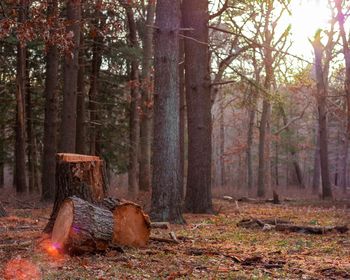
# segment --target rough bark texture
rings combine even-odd
[[[58,117],[58,93],[57,89],[58,81],[58,50],[54,42],[49,43],[47,50],[46,65],[45,96],[45,111],[44,130],[43,151],[42,174],[42,200],[51,201],[54,199],[55,187],[55,183],[56,161],[55,157],[57,149],[57,139]],[[53,19],[55,24],[57,20],[58,6],[57,0],[48,1],[48,10],[47,17]],[[52,27],[56,27],[54,23]],[[49,31],[53,33],[53,30]]]
[[[61,152],[69,152],[74,153],[76,149],[76,120],[77,98],[77,80],[79,64],[78,62],[79,56],[80,32],[81,6],[81,1],[77,0],[75,1],[67,1],[67,19],[70,23],[67,26],[67,32],[73,32],[73,49],[65,55],[64,64],[64,74],[63,97],[62,117],[60,133],[61,139],[60,137],[59,150]]]
[[[153,100],[152,83],[151,71],[152,67],[153,43],[153,28],[155,12],[155,1],[149,1],[147,9],[146,26],[145,25],[144,35],[142,39],[143,45],[142,70],[141,75],[141,107],[142,111],[140,123],[140,154],[139,187],[141,191],[149,191],[151,187],[151,157],[152,135]]]
[[[331,184],[330,180],[329,171],[328,148],[328,141],[327,112],[326,105],[327,89],[325,83],[325,74],[323,68],[322,62],[323,54],[323,47],[321,41],[320,33],[318,33],[315,38],[313,44],[315,55],[315,63],[317,86],[317,92],[316,97],[318,105],[319,125],[320,149],[320,163],[321,167],[322,187],[322,198],[325,199],[332,198]]]
[[[59,210],[52,232],[51,240],[54,247],[67,253],[72,254],[91,252],[102,251],[107,249],[113,237],[113,228],[114,224],[113,219],[113,214],[108,210],[93,205],[77,197],[73,196],[66,199],[62,204]]]
[[[179,69],[178,65],[179,61],[179,42],[180,12],[180,0],[171,1],[166,0],[157,2],[156,11],[156,24],[157,28],[155,32],[155,85],[154,108],[154,133],[153,156],[152,195],[151,216],[153,221],[166,221],[178,223],[183,223],[180,194],[181,184],[179,132],[179,77],[178,73]]]
[[[53,209],[48,223],[44,231],[47,232],[51,232],[54,223],[62,203],[65,199],[71,196],[76,196],[92,203],[96,203],[99,202],[105,198],[107,190],[107,180],[105,172],[104,162],[99,157],[93,156],[88,156],[73,154],[57,154],[56,183],[56,194]]]
[[[17,46],[17,68],[16,91],[16,128],[15,151],[15,178],[14,182],[16,186],[16,191],[19,193],[23,193],[27,191],[26,172],[26,164],[25,143],[26,145],[25,135],[26,131],[25,124],[26,115],[25,110],[26,83],[25,79],[26,75],[26,51],[25,42],[19,42]],[[20,3],[21,9],[19,10],[18,21],[19,24],[25,24],[26,19],[28,10],[28,4],[26,0],[21,0]]]
[[[194,0],[183,0],[183,22],[185,28],[189,28],[194,30],[185,32],[185,66],[187,117],[188,115],[188,168],[187,183],[185,205],[187,211],[195,213],[205,213],[212,212],[211,177],[211,159],[212,155],[211,136],[212,129],[211,110],[211,100],[209,62],[208,29],[208,1]]]

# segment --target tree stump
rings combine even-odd
[[[75,154],[61,153],[57,154],[56,177],[56,192],[54,206],[49,221],[44,230],[47,233],[51,232],[58,212],[64,200],[69,197],[76,196],[94,204],[100,202],[105,198],[107,190],[107,180],[104,163],[99,157]]]
[[[77,197],[70,197],[63,202],[57,216],[55,223],[53,227],[51,240],[54,247],[65,252],[72,254],[89,252],[102,251],[107,249],[113,237],[113,214],[108,210],[92,205],[92,204]]]
[[[6,217],[7,216],[7,212],[6,211],[2,205],[0,201],[0,217]]]

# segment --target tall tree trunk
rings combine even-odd
[[[33,118],[32,107],[33,107],[32,100],[32,95],[30,81],[29,71],[29,67],[30,53],[28,49],[26,49],[26,76],[25,80],[26,84],[26,122],[27,144],[27,148],[28,170],[28,179],[29,193],[39,192],[37,177],[37,172],[38,174],[36,163],[37,165],[36,152],[36,142],[34,130]]]
[[[205,213],[212,212],[211,177],[211,159],[212,155],[211,138],[212,125],[211,121],[211,101],[209,59],[208,32],[208,1],[194,0],[183,0],[183,17],[184,27],[192,29],[194,31],[186,31],[186,37],[192,37],[185,39],[185,47],[186,99],[188,119],[188,170],[186,194],[186,209],[191,212],[196,213]]]
[[[225,99],[223,95],[220,100],[219,103],[219,123],[220,147],[220,186],[224,187],[225,185],[226,187],[226,179],[225,160],[225,120],[224,113],[225,115],[224,104]]]
[[[25,153],[26,135],[25,121],[26,117],[25,108],[26,84],[26,51],[25,42],[19,42],[17,48],[17,77],[16,100],[17,109],[16,120],[16,132],[15,155],[15,179],[16,191],[19,193],[23,193],[27,191],[26,172],[26,157]],[[18,20],[19,24],[24,24],[27,19],[28,5],[28,1],[24,0],[20,0],[20,6],[21,8],[19,12],[19,16]]]
[[[316,142],[314,155],[313,174],[312,187],[312,191],[315,195],[316,194],[319,192],[320,180],[321,173],[320,170],[320,146],[319,133],[317,128],[316,137]]]
[[[186,112],[187,114],[186,106],[186,102],[185,97],[186,99],[185,86],[185,60],[184,39],[180,37],[179,44],[179,84],[180,90],[179,88],[180,102],[180,173],[181,182],[180,187],[180,191],[181,199],[184,199],[185,195],[185,149],[186,127]]]
[[[100,132],[100,129],[98,129],[98,114],[99,108],[98,103],[99,83],[99,79],[100,71],[102,60],[102,52],[103,38],[100,34],[99,29],[104,28],[105,20],[101,12],[98,7],[100,7],[102,0],[98,0],[96,7],[96,11],[94,21],[94,34],[93,42],[91,74],[90,79],[89,99],[90,121],[90,155],[98,155],[98,148],[99,144],[97,142],[98,136]]]
[[[139,188],[143,191],[149,191],[151,186],[151,158],[152,136],[153,97],[152,86],[153,83],[151,74],[153,49],[153,28],[155,12],[155,1],[149,0],[147,8],[147,15],[145,25],[145,32],[143,38],[143,54],[142,61],[141,84],[141,105],[142,113],[140,123],[140,159],[139,182]]]
[[[179,49],[180,9],[180,0],[165,0],[157,2],[156,11],[156,20],[155,25],[157,28],[155,35],[155,86],[154,109],[154,133],[153,156],[152,193],[151,215],[153,221],[167,221],[179,223],[183,223],[180,192],[181,186],[180,156],[179,113]]]
[[[140,119],[139,112],[140,102],[139,79],[139,65],[137,57],[133,57],[131,62],[130,79],[130,99],[131,99],[129,111],[129,125],[130,123],[129,132],[129,155],[128,178],[128,183],[129,185],[128,190],[129,194],[134,195],[138,190],[138,172],[137,172],[140,141]],[[138,44],[136,24],[133,10],[131,5],[122,0],[120,1],[124,7],[126,11],[127,18],[129,31],[129,46],[134,49],[138,49]]]
[[[56,155],[57,146],[58,111],[58,92],[57,88],[58,84],[58,64],[59,56],[57,47],[54,42],[48,44],[46,60],[46,69],[45,92],[45,111],[44,130],[43,151],[42,174],[42,199],[48,201],[53,201],[55,192]],[[48,12],[47,17],[54,22],[50,32],[54,32],[54,29],[57,23],[58,11],[58,0],[52,0],[48,2]]]
[[[80,29],[81,9],[81,0],[76,0],[74,1],[66,1],[67,9],[67,19],[69,23],[66,28],[67,32],[73,32],[73,49],[65,55],[64,64],[64,74],[63,97],[62,117],[60,133],[60,139],[59,148],[60,152],[69,152],[74,153],[76,150],[76,134],[77,90],[77,83],[79,64],[79,60]]]
[[[263,107],[260,123],[259,132],[259,156],[258,179],[258,186],[257,195],[262,198],[265,194],[266,190],[269,190],[271,186],[271,174],[270,151],[270,127],[271,109],[271,105],[269,100],[269,96],[264,96]],[[268,1],[267,5],[267,9],[265,17],[264,30],[264,50],[264,61],[265,75],[266,75],[264,84],[265,94],[270,95],[271,86],[274,80],[273,65],[274,60],[272,54],[272,44],[273,34],[270,29],[269,24],[270,26],[271,15],[273,8],[273,1]]]
[[[77,104],[76,135],[76,153],[81,154],[87,154],[86,131],[86,108],[85,99],[86,95],[85,84],[85,57],[84,52],[85,50],[84,37],[81,29],[80,43],[79,58],[79,65],[77,81]]]
[[[325,77],[322,63],[323,51],[323,47],[321,43],[321,39],[320,32],[318,32],[314,40],[313,44],[315,55],[315,63],[317,86],[317,97],[319,120],[319,126],[320,148],[320,163],[321,167],[322,187],[322,198],[327,199],[332,198],[331,184],[330,180],[329,171],[328,148],[328,138],[327,115],[326,105],[327,89],[325,83]]]
[[[253,185],[253,164],[252,155],[253,135],[254,129],[255,111],[255,107],[253,107],[249,109],[249,120],[247,136],[247,147],[246,151],[247,167],[247,183],[248,189],[252,189]]]
[[[345,60],[345,76],[344,87],[346,96],[347,110],[347,128],[346,130],[348,139],[345,142],[345,147],[346,151],[344,155],[344,173],[345,175],[342,181],[344,194],[346,192],[347,184],[346,173],[347,175],[348,150],[348,144],[350,140],[350,54],[349,41],[347,37],[344,24],[345,16],[342,11],[342,0],[336,0],[335,2],[338,13],[337,19],[339,24],[340,34],[342,39],[343,49],[343,53]]]

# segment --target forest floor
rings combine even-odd
[[[274,230],[248,229],[236,226],[241,219],[254,217],[259,218],[286,219],[298,224],[327,226],[350,224],[350,201],[338,203],[312,201],[290,202],[279,205],[264,203],[243,203],[236,204],[227,201],[216,199],[213,204],[218,211],[218,215],[199,215],[185,214],[187,225],[171,225],[171,229],[164,230],[160,229],[152,230],[152,236],[169,237],[169,232],[173,231],[180,240],[178,244],[151,241],[147,247],[142,249],[124,248],[120,250],[113,249],[105,253],[70,257],[51,250],[42,231],[47,221],[51,207],[34,209],[18,209],[7,206],[10,216],[0,219],[0,273],[0,279],[155,279],[350,279],[350,233],[331,233],[316,235],[278,232]]]

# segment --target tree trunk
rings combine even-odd
[[[312,187],[312,191],[314,194],[318,194],[320,185],[320,178],[321,174],[320,169],[320,146],[319,133],[317,128],[316,138],[316,142],[314,156],[313,175]]]
[[[316,36],[313,45],[315,53],[315,63],[317,86],[317,94],[316,96],[318,105],[319,125],[320,149],[320,163],[321,167],[322,187],[322,199],[331,199],[332,197],[331,185],[329,173],[328,146],[328,138],[327,115],[326,103],[327,93],[327,89],[325,83],[325,77],[322,63],[323,51],[323,47],[321,42],[320,31]]]
[[[25,108],[26,84],[26,51],[25,42],[19,42],[17,48],[17,77],[16,100],[16,108],[17,112],[16,117],[16,127],[15,160],[15,179],[16,191],[19,193],[23,193],[27,191],[26,172],[26,159],[25,150],[26,136],[25,121],[26,117]],[[19,24],[24,24],[26,20],[28,9],[28,4],[26,0],[21,0],[20,3],[21,8],[19,12],[19,16],[18,20]]]
[[[219,131],[220,138],[219,136],[220,142],[220,183],[221,187],[222,187],[226,186],[225,157],[225,115],[224,104],[225,98],[223,95],[221,99],[219,102]]]
[[[180,17],[180,0],[157,1],[156,12],[156,23],[157,29],[155,33],[155,85],[154,108],[154,134],[153,157],[152,192],[151,215],[153,221],[166,221],[178,223],[183,223],[180,192],[181,188],[180,154],[179,115],[180,111],[179,104],[179,39]]]
[[[140,141],[140,122],[139,109],[140,105],[139,76],[139,65],[137,57],[133,57],[131,62],[130,81],[130,99],[131,99],[129,111],[129,125],[129,155],[128,178],[128,190],[129,194],[134,195],[138,192],[138,161]],[[138,49],[138,44],[136,24],[133,9],[130,4],[126,3],[123,4],[124,1],[121,1],[126,11],[127,18],[129,31],[129,46],[134,49]]]
[[[350,54],[349,41],[347,37],[344,24],[345,20],[345,16],[342,11],[342,0],[336,0],[335,3],[338,13],[337,20],[338,18],[339,27],[340,31],[340,35],[342,39],[343,48],[343,52],[345,60],[345,76],[344,87],[346,96],[347,110],[347,118],[346,116],[347,126],[346,131],[347,135],[347,139],[345,142],[345,146],[346,152],[344,156],[345,157],[344,162],[345,171],[344,172],[345,176],[343,179],[343,189],[344,193],[346,192],[347,184],[346,176],[347,172],[348,152],[348,147],[350,139]]]
[[[153,43],[153,28],[155,12],[155,1],[150,0],[147,7],[147,15],[145,24],[145,32],[143,38],[143,54],[142,61],[141,84],[141,107],[142,111],[140,123],[140,159],[139,182],[139,187],[141,191],[149,191],[151,188],[151,157],[152,135],[153,96],[152,85],[153,85],[151,73],[152,67]]]
[[[184,199],[185,195],[185,176],[186,172],[185,165],[185,140],[187,131],[186,128],[186,116],[187,112],[186,107],[186,102],[185,97],[186,99],[185,86],[185,60],[184,39],[180,37],[179,42],[179,83],[180,91],[179,89],[180,107],[180,173],[181,171],[180,178],[181,178],[180,191],[181,199]]]
[[[249,109],[249,123],[247,137],[247,148],[246,152],[247,162],[247,173],[248,177],[247,182],[248,189],[252,189],[253,185],[253,168],[252,153],[253,137],[254,127],[255,113],[255,109],[254,107]]]
[[[85,99],[86,95],[85,84],[85,54],[84,56],[85,47],[83,34],[80,35],[80,40],[79,61],[79,65],[77,81],[77,108],[76,131],[76,152],[79,154],[87,154],[86,131],[86,108]],[[82,29],[81,32],[82,33]]]
[[[46,66],[45,95],[45,111],[44,130],[43,151],[42,174],[42,199],[46,201],[52,201],[55,193],[55,183],[56,161],[55,157],[57,149],[57,139],[58,117],[58,93],[57,89],[58,81],[58,49],[54,42],[50,42],[47,47]],[[50,32],[54,32],[54,29],[57,23],[58,9],[58,4],[57,0],[52,0],[48,2],[48,10],[47,17],[54,20],[53,26]]]
[[[74,36],[73,39],[73,49],[65,55],[64,64],[64,75],[63,96],[62,119],[61,123],[59,148],[60,152],[69,152],[74,153],[76,149],[76,129],[77,95],[77,83],[79,64],[78,60],[79,58],[80,30],[81,8],[81,0],[77,0],[75,1],[67,1],[67,16],[68,24],[66,28],[67,33],[72,32]]]
[[[211,112],[211,97],[210,84],[211,82],[209,69],[208,22],[209,17],[208,12],[208,1],[192,0],[183,0],[183,20],[185,28],[194,29],[191,31],[186,31],[185,46],[186,99],[188,119],[188,170],[185,207],[187,211],[195,213],[212,213],[211,179],[211,159],[212,155],[211,138],[212,127]]]
[[[56,194],[53,209],[48,223],[44,231],[47,232],[51,232],[53,226],[62,203],[65,199],[71,196],[77,196],[89,202],[94,203],[99,202],[105,198],[108,186],[107,185],[107,181],[104,163],[98,156],[89,156],[74,154],[57,154],[56,183]]]
[[[90,155],[97,155],[99,143],[97,143],[98,136],[100,132],[100,129],[98,129],[98,116],[99,108],[98,104],[99,84],[99,79],[100,71],[102,60],[102,55],[103,37],[101,36],[99,31],[104,28],[105,24],[105,19],[102,14],[98,7],[102,4],[102,0],[98,0],[96,10],[94,22],[94,34],[95,34],[93,42],[92,59],[91,73],[90,80],[89,98],[90,120]]]

